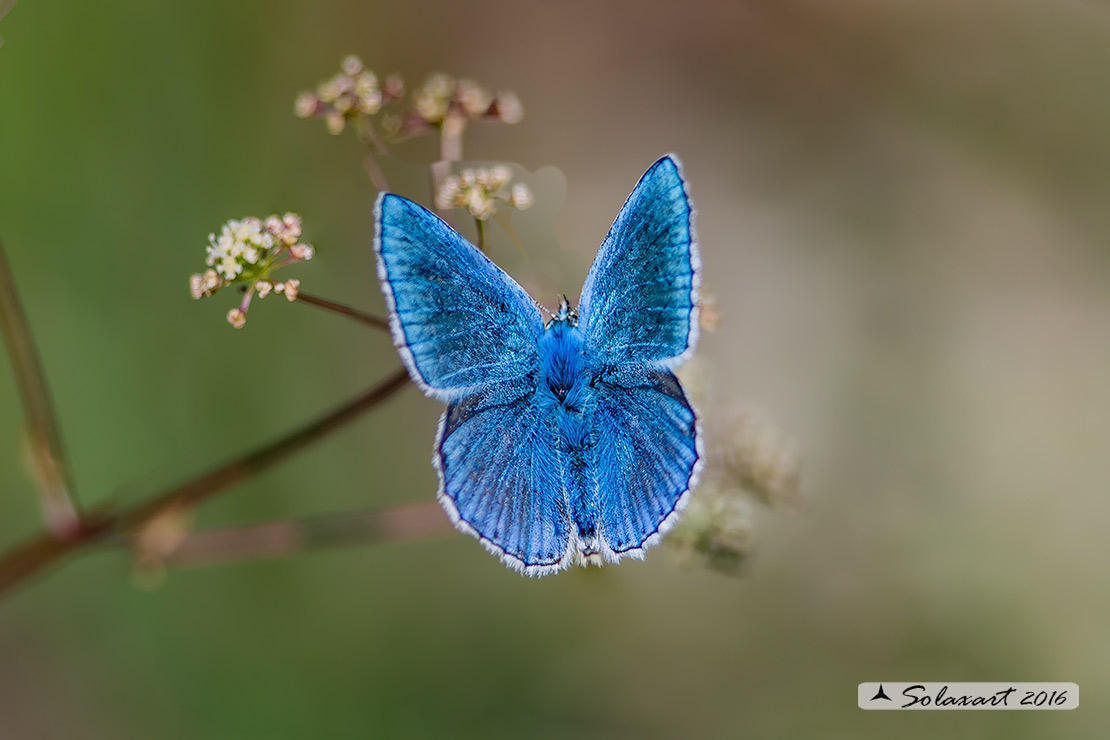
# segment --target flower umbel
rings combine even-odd
[[[499,204],[522,210],[529,208],[535,201],[529,188],[524,183],[517,183],[509,187],[512,177],[511,169],[502,165],[490,168],[465,169],[447,178],[436,195],[436,206],[441,210],[466,208],[474,219],[481,221],[488,220],[497,212]]]
[[[361,116],[372,116],[378,113],[383,106],[399,98],[403,93],[404,87],[401,78],[395,75],[380,82],[375,72],[364,68],[362,61],[357,56],[349,55],[342,60],[340,73],[317,86],[316,92],[304,92],[297,97],[294,108],[297,116],[304,118],[321,117],[325,118],[329,132],[336,134],[341,133],[348,122]]]
[[[272,215],[264,220],[254,217],[232,220],[223,225],[219,234],[210,234],[206,257],[207,271],[190,277],[190,293],[194,299],[206,297],[229,285],[241,285],[244,296],[241,304],[228,313],[227,320],[234,328],[241,328],[246,323],[246,316],[252,296],[257,292],[259,298],[265,298],[271,291],[282,293],[291,301],[296,299],[300,281],[294,279],[274,284],[270,278],[274,271],[287,265],[308,260],[314,256],[314,247],[300,241],[303,220],[298,214],[287,213],[283,216]]]
[[[442,73],[434,73],[428,77],[424,84],[412,91],[411,106],[399,116],[385,116],[382,127],[395,139],[404,139],[438,129],[453,137],[460,137],[468,122],[479,120],[515,124],[523,118],[523,109],[517,96],[509,91],[491,92],[472,80],[455,78]]]

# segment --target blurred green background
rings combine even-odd
[[[526,112],[521,125],[471,129],[466,155],[562,169],[567,198],[557,217],[551,199],[513,220],[525,234],[553,228],[556,237],[493,255],[541,298],[576,292],[602,235],[639,174],[663,152],[678,152],[692,186],[709,287],[718,300],[723,324],[698,351],[715,393],[710,410],[743,400],[761,407],[804,448],[806,505],[800,514],[759,513],[757,555],[742,579],[676,566],[660,548],[644,562],[524,581],[464,537],[311,553],[281,560],[175,571],[153,592],[136,587],[123,553],[85,555],[41,577],[0,605],[0,739],[407,737],[577,738],[892,737],[1095,738],[1109,726],[1110,379],[1110,7],[1094,0],[1010,0],[554,3],[24,2],[0,21],[0,230],[44,358],[84,502],[128,502],[291,427],[390,372],[398,363],[386,338],[313,310],[268,300],[238,333],[223,322],[232,297],[191,302],[186,277],[202,268],[206,235],[230,217],[299,210],[319,256],[298,271],[306,290],[382,311],[370,250],[372,190],[359,164],[359,144],[292,116],[293,96],[333,74],[347,52],[414,84],[436,69],[518,92]],[[439,405],[409,388],[380,412],[202,509],[201,525],[431,499],[437,482],[428,461]],[[880,680],[1078,681],[1082,704],[1076,712],[864,712],[854,706],[857,682]],[[41,526],[21,451],[21,410],[8,364],[0,363],[0,542],[13,546]]]

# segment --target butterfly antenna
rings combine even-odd
[[[554,314],[542,304],[535,300],[535,305],[542,311],[551,319],[555,318]]]

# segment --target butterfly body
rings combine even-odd
[[[448,403],[437,433],[433,462],[441,478],[439,499],[460,529],[473,535],[508,564],[530,575],[543,575],[576,563],[617,561],[626,556],[640,557],[674,522],[698,476],[702,461],[696,416],[670,369],[691,352],[696,338],[698,260],[691,227],[691,211],[677,164],[668,156],[648,171],[624,206],[589,273],[578,310],[572,310],[565,298],[546,326],[536,306],[519,285],[432,213],[397,196],[383,195],[376,206],[378,270],[389,307],[394,338],[409,371],[427,393]]]
[[[583,333],[578,329],[576,315],[567,314],[565,299],[560,311],[548,325],[540,342],[543,370],[540,394],[547,396],[544,407],[549,408],[553,418],[553,431],[558,441],[558,448],[562,463],[564,486],[576,535],[586,554],[596,554],[599,550],[596,542],[597,520],[596,482],[593,472],[593,453],[598,430],[593,429],[593,384],[596,380],[596,368],[588,367],[583,356]]]

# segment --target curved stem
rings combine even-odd
[[[205,530],[191,533],[160,560],[168,566],[181,567],[221,564],[234,561],[280,557],[310,549],[406,540],[450,532],[454,528],[437,502],[427,501],[381,509],[373,509],[315,516],[309,518],[279,520],[243,526]]]
[[[477,245],[476,245],[481,252],[485,252],[485,222],[481,219],[475,218],[475,223],[477,234]]]
[[[49,392],[42,363],[35,346],[25,313],[19,300],[11,270],[3,248],[0,242],[0,321],[10,352],[13,371],[26,416],[30,450],[48,529],[59,538],[72,537],[80,527],[78,508],[73,496],[74,485],[64,451],[56,413]]]
[[[297,296],[297,302],[302,302],[338,314],[351,318],[359,322],[377,329],[389,332],[389,324],[388,320],[374,315],[365,313],[344,304],[319,297],[300,291]]]
[[[385,175],[378,160],[378,156],[389,156],[388,147],[378,133],[373,123],[365,117],[359,117],[356,131],[359,138],[372,152],[363,159],[364,166],[373,185],[381,192],[387,192],[391,190]]]
[[[171,488],[120,512],[106,512],[86,518],[73,536],[64,540],[46,533],[30,540],[10,551],[0,559],[0,598],[33,575],[56,563],[70,553],[104,540],[113,534],[130,534],[159,515],[175,508],[189,508],[209,499],[221,491],[270,467],[310,444],[339,429],[386,400],[409,383],[408,373],[402,368],[383,381],[313,421],[277,439],[181,484]]]

